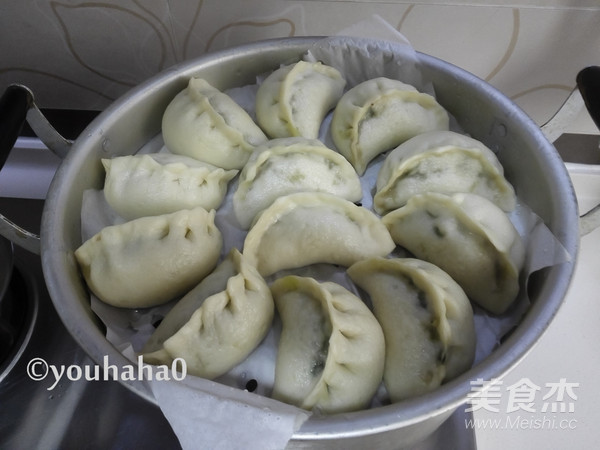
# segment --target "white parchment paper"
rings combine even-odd
[[[173,427],[183,449],[239,450],[276,450],[284,448],[292,435],[301,425],[308,418],[309,414],[294,407],[273,401],[269,398],[256,395],[217,383],[195,377],[187,377],[183,382],[167,381],[156,381],[152,383],[152,391],[163,412]]]
[[[243,363],[213,382],[190,376],[183,382],[153,381],[151,387],[158,404],[171,424],[183,448],[224,448],[269,449],[283,448],[292,435],[311,414],[268,398],[273,384],[275,360],[280,325],[276,317],[271,331],[260,346]],[[433,87],[421,76],[417,54],[404,38],[378,16],[340,32],[345,36],[373,36],[383,40],[376,46],[364,40],[332,37],[317,43],[306,55],[307,60],[318,60],[338,68],[348,80],[347,88],[367,79],[384,76],[401,80],[434,95]],[[130,310],[115,308],[92,297],[92,308],[107,327],[107,339],[119,350],[133,361],[154,329],[153,324],[160,320],[176,302],[145,310]],[[520,203],[511,218],[525,242],[528,256],[523,273],[523,281],[531,273],[543,267],[567,261],[570,257],[543,223],[526,205]],[[517,324],[530,303],[524,285],[514,306],[503,316],[492,316],[474,306],[477,337],[476,362],[481,361],[495,349],[503,336]],[[85,241],[106,226],[123,222],[106,202],[102,191],[87,191],[84,195],[82,214],[82,237]],[[230,200],[237,187],[237,178],[231,182],[223,206],[217,211],[216,222],[224,237],[223,258],[233,246],[241,250],[246,233],[237,224]],[[337,282],[353,292],[360,294],[345,273],[345,269],[323,264],[286,272]],[[371,208],[377,174],[385,156],[381,155],[370,164],[361,181],[363,188],[363,207]],[[228,94],[253,115],[254,101],[257,85],[229,90]],[[166,152],[160,135],[141,149],[141,153]],[[335,148],[329,134],[330,117],[323,123],[320,139],[331,148]],[[380,389],[372,403],[372,407],[389,403],[384,389]],[[256,380],[258,384],[253,394],[244,390],[249,380]],[[398,47],[391,48],[391,42],[402,43],[401,58],[391,56],[398,53]]]

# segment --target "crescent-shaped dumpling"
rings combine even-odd
[[[267,138],[259,127],[254,122],[248,113],[229,96],[210,85],[205,79],[191,78],[187,88],[177,94],[167,107],[163,115],[162,124],[162,132],[165,145],[171,152],[191,157],[225,169],[241,169],[249,158],[255,146],[265,142]]]
[[[106,172],[104,194],[108,204],[124,219],[129,220],[141,217],[165,214],[184,209],[199,207],[209,210],[219,208],[226,194],[228,182],[237,174],[238,170],[227,170],[184,156],[165,153],[156,153],[125,156],[101,160]]]
[[[431,95],[417,91],[414,87],[396,80],[381,77],[364,81],[346,92],[336,106],[331,123],[331,135],[336,148],[353,164],[359,175],[363,174],[369,162],[378,155],[397,146],[411,137],[431,130],[447,130],[449,126],[449,117],[446,111]]]
[[[154,364],[171,364],[174,359],[183,358],[186,362],[187,371],[191,374],[209,379],[213,379],[227,372],[246,358],[261,342],[270,328],[274,312],[274,306],[272,296],[268,286],[253,266],[249,265],[242,255],[236,249],[232,249],[226,259],[196,287],[183,297],[164,318],[142,350],[144,361]]]
[[[492,201],[506,212],[512,211],[516,204],[516,196],[513,188],[504,177],[504,170],[494,153],[481,142],[464,135],[449,131],[434,131],[415,136],[394,149],[385,159],[377,178],[377,190],[374,200],[374,208],[378,213],[383,214],[403,206],[412,195],[428,192],[437,192],[447,194],[466,192],[480,195]]]
[[[249,261],[256,266],[264,277],[283,269],[297,268],[318,263],[328,263],[348,266],[362,259],[375,256],[385,256],[394,249],[395,245],[386,228],[378,217],[370,211],[349,201],[330,194],[318,193],[298,193],[279,198],[259,215],[246,237],[243,250]]]
[[[277,353],[273,397],[305,409],[329,413],[335,413],[358,410],[367,406],[381,382],[383,373],[385,356],[385,343],[381,327],[371,312],[362,300],[338,284],[331,282],[320,283],[313,279],[294,276],[286,276],[275,281],[270,287],[282,322],[282,330]]]
[[[117,307],[140,308],[159,305],[187,292],[213,270],[218,260],[223,242],[222,235],[214,223],[215,211],[206,212],[202,207],[164,215],[140,218],[121,224],[106,227],[81,245],[74,253],[90,290],[102,301]]]
[[[522,239],[506,214],[492,202],[475,194],[454,194],[450,196],[437,193],[428,193],[414,196],[403,207],[389,213],[382,220],[389,230],[395,242],[409,251],[418,258],[431,262],[445,271],[456,280],[472,300],[492,313],[501,314],[513,303],[520,289],[519,281],[520,271],[523,265],[525,252]]]
[[[356,263],[348,269],[348,274],[355,283],[368,293],[373,303],[374,313],[382,327],[386,343],[386,359],[383,380],[392,401],[396,402],[432,391],[443,383],[456,377],[470,368],[474,360],[476,339],[472,308],[468,298],[459,285],[444,271],[428,262],[410,258],[393,259],[373,258]]]
[[[326,115],[336,104],[342,95],[346,82],[338,70],[318,62],[314,63],[300,61],[294,64],[284,66],[275,71],[264,80],[258,89],[255,106],[257,121],[264,131],[272,138],[299,136],[314,139],[318,137],[321,124]]]
[[[239,184],[232,201],[236,218],[243,228],[249,228],[255,216],[279,197],[298,192],[327,192],[354,202],[361,200],[363,194],[359,178],[351,164],[340,154],[328,148],[318,140],[294,137],[275,139],[258,147],[240,174]]]

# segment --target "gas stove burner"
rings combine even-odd
[[[3,296],[0,300],[0,379],[1,381],[14,365],[28,341],[32,330],[37,309],[36,300],[33,284],[19,268],[15,266],[9,283]]]

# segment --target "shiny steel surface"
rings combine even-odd
[[[512,102],[480,79],[433,57],[422,55],[422,71],[432,80],[439,102],[455,116],[465,131],[495,150],[518,194],[543,220],[572,256],[574,260],[540,271],[528,281],[532,305],[522,323],[492,355],[471,370],[432,393],[413,400],[366,411],[308,420],[293,437],[290,448],[398,448],[400,442],[409,445],[432,433],[455,409],[466,401],[472,379],[492,380],[511,369],[535,343],[557,312],[571,279],[578,247],[578,220],[576,199],[566,170],[556,151],[535,124]],[[79,225],[82,193],[86,188],[101,188],[103,176],[100,158],[133,153],[159,132],[162,113],[172,97],[184,87],[187,79],[193,75],[204,77],[220,89],[247,84],[257,75],[300,57],[317,38],[291,38],[253,44],[209,55],[176,67],[141,85],[103,112],[78,138],[57,173],[50,188],[42,222],[42,263],[48,288],[58,313],[77,342],[98,364],[107,355],[111,364],[125,365],[129,362],[105,340],[101,326],[90,309],[88,295],[72,253],[81,243]],[[153,401],[148,387],[141,382],[131,382],[126,385],[142,397]]]

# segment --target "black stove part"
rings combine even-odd
[[[11,242],[7,239],[0,237],[0,304],[8,287],[10,283],[10,279],[12,274],[13,260],[13,247]]]
[[[583,164],[600,165],[600,136],[596,134],[563,133],[553,144],[564,162]]]
[[[26,344],[25,337],[33,318],[34,304],[34,297],[28,288],[27,283],[20,271],[15,269],[12,274],[11,280],[3,298],[0,301],[0,380],[3,373],[8,367],[12,359],[18,356],[18,351],[22,344]]]

